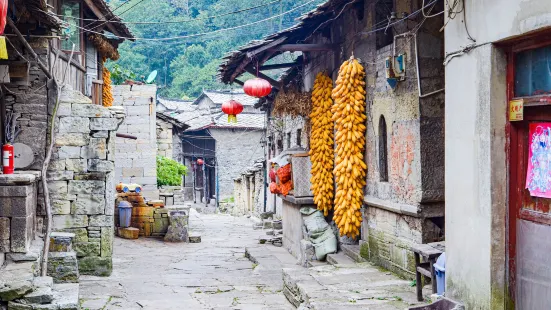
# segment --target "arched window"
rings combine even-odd
[[[387,128],[385,118],[381,115],[379,122],[379,161],[380,181],[384,182],[388,182],[388,159],[387,136]]]

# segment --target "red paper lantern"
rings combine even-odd
[[[271,182],[276,182],[276,173],[275,169],[272,168],[269,172],[269,177]]]
[[[197,159],[197,165],[203,165],[204,161],[201,159]]]
[[[244,84],[243,89],[244,91],[247,95],[259,98],[264,97],[270,94],[272,89],[272,85],[267,81],[263,79],[259,78],[252,78],[254,79],[247,80]]]
[[[222,111],[226,114],[228,114],[228,123],[237,123],[237,115],[241,113],[243,110],[243,105],[240,103],[234,100],[228,100],[230,101],[224,103],[222,106]]]

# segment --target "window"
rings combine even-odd
[[[375,28],[385,27],[389,24],[389,20],[391,16],[394,11],[394,0],[378,0],[375,6]],[[376,49],[379,49],[383,47],[393,43],[394,34],[393,33],[393,29],[390,25],[387,30],[376,32]]]
[[[63,1],[61,8],[61,13],[64,17],[65,23],[66,28],[63,28],[63,35],[68,36],[68,40],[61,40],[61,50],[72,50],[72,45],[75,44],[75,50],[80,51],[81,42],[80,25],[80,17],[81,19],[80,10],[81,12],[80,2],[72,1]]]
[[[289,133],[291,132],[287,133],[286,140],[287,138],[287,148],[290,148],[291,146],[291,133]]]
[[[301,144],[302,131],[301,129],[297,129],[296,134],[296,142],[297,146],[299,146],[300,148]]]
[[[547,46],[538,48],[517,53],[515,56],[514,97],[522,97],[542,95],[551,95],[551,46]]]
[[[277,145],[278,153],[282,152],[283,150],[283,143],[282,139],[278,139],[277,141]]]
[[[388,166],[387,162],[388,160],[387,137],[387,128],[385,118],[381,115],[379,122],[379,161],[380,181],[384,182],[388,182]]]

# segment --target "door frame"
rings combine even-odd
[[[551,121],[551,95],[521,97],[525,100],[524,115],[524,121],[509,122],[509,109],[507,108],[507,114],[506,132],[507,142],[506,149],[508,161],[508,174],[509,178],[508,189],[507,250],[507,272],[509,300],[513,303],[508,305],[514,308],[516,289],[516,255],[517,219],[523,219],[538,223],[551,225],[551,217],[527,210],[522,210],[523,194],[525,189],[527,148],[527,142],[524,138],[530,121]],[[551,45],[551,30],[546,30],[533,33],[501,43],[495,44],[504,49],[507,59],[507,106],[512,99],[521,99],[514,96],[515,77],[515,55],[520,52],[546,46]]]

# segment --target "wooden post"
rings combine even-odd
[[[207,189],[206,172],[206,161],[205,159],[202,166],[203,182],[203,187],[205,203],[205,207],[208,207],[208,200]]]

